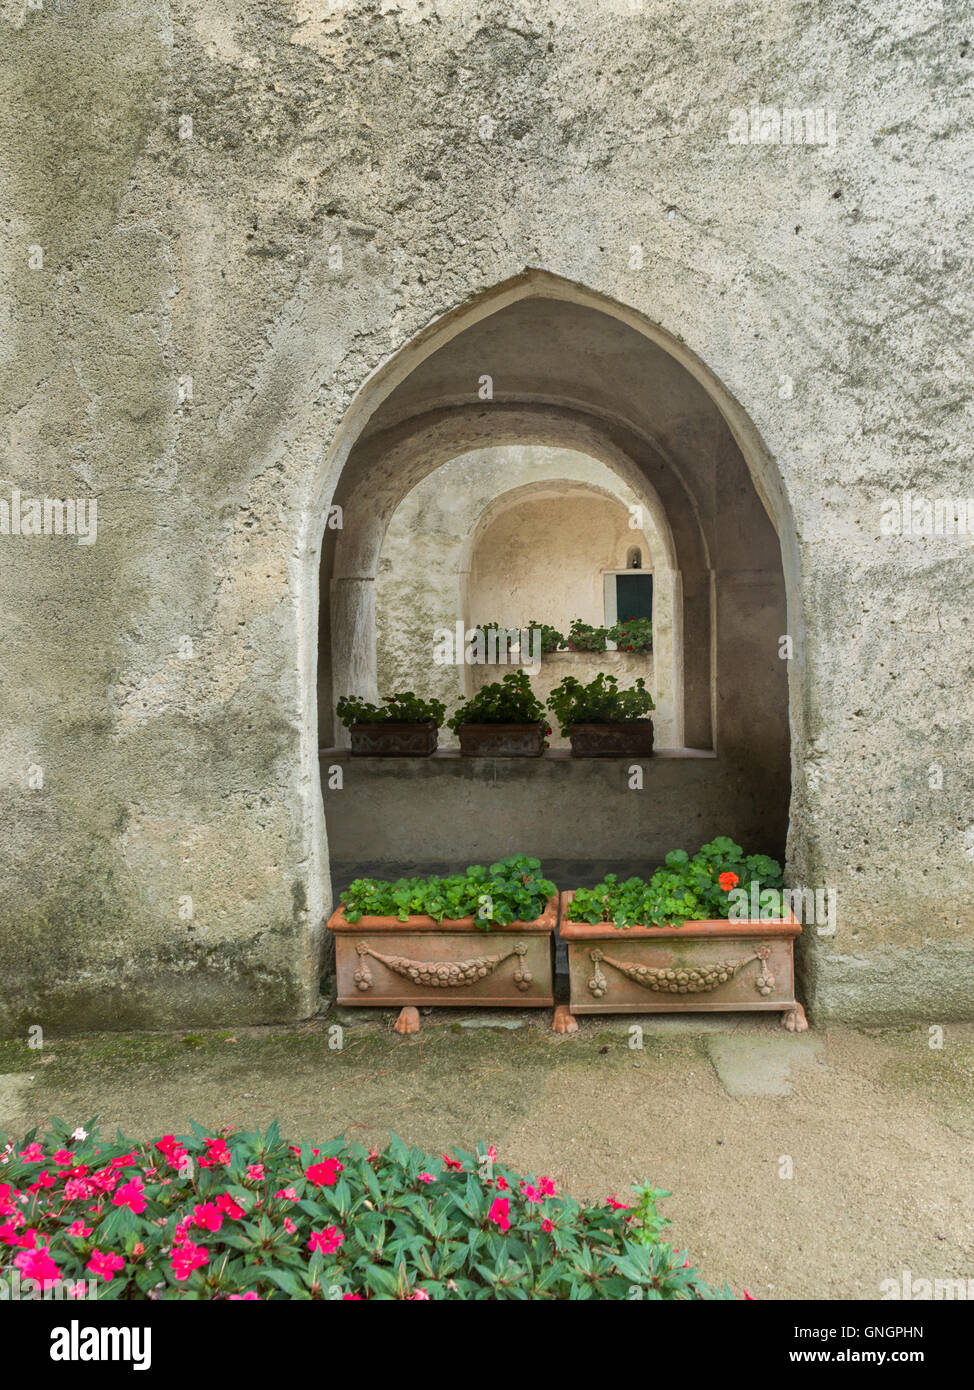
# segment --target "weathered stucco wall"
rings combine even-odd
[[[791,871],[796,882],[837,889],[837,936],[805,935],[803,981],[814,1016],[932,1021],[974,1013],[972,538],[882,533],[883,506],[906,490],[933,498],[970,493],[970,300],[971,124],[958,105],[969,76],[971,6],[916,3],[620,3],[266,3],[181,5],[129,0],[34,9],[6,0],[0,9],[0,259],[3,263],[0,495],[98,498],[97,543],[0,534],[3,612],[0,1023],[7,1030],[215,1023],[296,1017],[315,1007],[319,929],[329,901],[314,703],[318,543],[345,454],[382,398],[498,286],[539,284],[595,304],[666,346],[718,405],[779,531],[788,597],[792,736]],[[728,141],[734,110],[758,102],[833,111],[835,142],[820,146]],[[721,497],[716,537],[749,584],[733,496]],[[666,420],[666,447],[680,443],[681,417]],[[741,649],[741,662],[767,662],[768,651]],[[559,280],[527,282],[528,267]]]

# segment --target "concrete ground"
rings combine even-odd
[[[663,1206],[673,1222],[672,1236],[710,1280],[748,1289],[756,1298],[879,1299],[884,1278],[974,1278],[974,1025],[947,1025],[941,1050],[930,1048],[927,1028],[861,1032],[842,1029],[788,1036],[771,1015],[592,1018],[571,1038],[551,1034],[549,1013],[478,1015],[443,1009],[425,1015],[419,1035],[402,1039],[390,1030],[395,1012],[337,1011],[302,1025],[197,1034],[94,1035],[50,1041],[38,1052],[16,1043],[0,1044],[0,1128],[19,1135],[51,1114],[79,1124],[98,1114],[100,1125],[136,1138],[186,1129],[191,1118],[208,1125],[265,1126],[276,1116],[288,1137],[321,1140],[341,1132],[381,1146],[389,1129],[432,1152],[489,1140],[516,1169],[548,1174],[578,1198],[624,1197],[631,1182],[647,1179],[674,1194]],[[641,1049],[630,1045],[632,1025],[643,1026]]]

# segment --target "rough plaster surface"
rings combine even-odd
[[[98,497],[98,542],[0,536],[3,636],[1,1026],[10,1031],[296,1018],[314,1008],[328,859],[315,755],[316,563],[323,518],[349,447],[385,394],[497,286],[537,283],[602,304],[666,346],[718,405],[779,532],[788,599],[792,749],[790,860],[794,882],[837,888],[838,937],[814,944],[806,975],[811,1009],[855,1020],[909,1012],[920,1020],[974,1012],[972,539],[881,534],[882,504],[907,488],[934,498],[971,491],[970,254],[969,3],[716,3],[416,3],[176,4],[101,0],[34,11],[8,0],[0,8],[0,262],[3,266],[0,495]],[[834,109],[838,138],[823,148],[728,143],[730,111],[755,101]],[[713,533],[745,557],[753,535],[724,496]],[[666,421],[667,448],[679,450],[681,419]],[[708,449],[692,437],[679,465]]]

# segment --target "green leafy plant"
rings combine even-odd
[[[608,630],[608,636],[616,645],[619,650],[629,653],[642,654],[652,649],[653,641],[653,633],[652,622],[647,619],[632,619],[623,623],[617,623]]]
[[[755,881],[759,890],[782,888],[783,878],[779,862],[763,854],[748,855],[728,837],[718,837],[703,846],[692,858],[683,850],[672,851],[647,882],[635,876],[620,883],[615,875],[608,875],[594,889],[577,889],[567,912],[569,920],[592,923],[611,922],[619,929],[635,925],[653,926],[678,925],[687,920],[707,920],[727,918],[732,904],[731,892],[740,886],[746,889]]]
[[[571,676],[566,676],[552,691],[548,700],[548,706],[556,716],[563,735],[567,735],[572,726],[578,723],[614,723],[642,718],[656,707],[652,697],[645,687],[644,677],[638,678],[632,687],[619,690],[617,677],[600,672],[590,683],[584,684]]]
[[[567,642],[572,649],[580,651],[605,652],[608,634],[608,629],[604,627],[597,627],[584,623],[580,618],[574,618],[572,622],[568,633]]]
[[[542,876],[540,859],[516,854],[500,860],[488,866],[473,865],[462,874],[443,877],[401,879],[394,881],[362,878],[353,881],[340,897],[346,919],[356,923],[364,916],[393,916],[405,923],[411,915],[427,915],[439,922],[472,916],[485,931],[493,924],[505,925],[514,921],[533,921],[543,914],[548,901],[557,892],[554,883]]]
[[[265,1132],[224,1129],[215,1135],[194,1122],[190,1133],[141,1142],[100,1137],[93,1120],[75,1130],[55,1118],[41,1140],[34,1129],[15,1145],[0,1134],[3,1157],[0,1210],[12,1273],[48,1286],[54,1296],[95,1283],[98,1301],[137,1300],[633,1300],[705,1300],[734,1297],[730,1288],[712,1289],[660,1235],[666,1219],[656,1217],[655,1202],[666,1194],[645,1186],[636,1189],[640,1202],[632,1209],[612,1199],[588,1206],[559,1191],[549,1176],[521,1175],[499,1161],[492,1145],[435,1156],[408,1146],[393,1134],[382,1153],[340,1137],[318,1145],[285,1142],[275,1121]]]
[[[462,723],[536,723],[544,718],[544,707],[534,694],[527,673],[521,668],[506,674],[501,681],[483,686],[472,699],[461,704],[448,721],[448,727],[456,733]]]
[[[407,690],[387,697],[378,706],[358,697],[344,696],[337,702],[336,711],[340,722],[348,728],[360,723],[374,723],[423,722],[434,720],[438,726],[442,724],[446,706],[438,699],[424,699]]]
[[[541,632],[541,654],[545,655],[564,648],[566,644],[566,638],[560,631],[551,625],[540,623],[536,620],[529,620],[528,629],[532,635],[536,630]]]

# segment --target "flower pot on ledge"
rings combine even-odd
[[[653,750],[654,728],[651,718],[605,723],[576,723],[569,729],[572,757],[589,757],[650,756]]]
[[[689,921],[678,927],[634,926],[619,929],[612,924],[569,921],[567,914],[575,893],[562,892],[560,938],[566,942],[569,962],[571,1014],[713,1012],[748,1011],[781,1012],[783,1025],[794,1031],[805,1031],[804,1011],[795,999],[793,947],[802,928],[792,913],[780,920],[735,922],[724,919]]]
[[[401,757],[426,757],[436,751],[438,740],[438,725],[434,719],[418,722],[380,721],[353,724],[350,728],[351,742],[351,755],[356,756]]]
[[[386,916],[363,916],[356,924],[348,921],[339,907],[326,924],[335,937],[338,1003],[344,1006],[414,1006],[517,1008],[550,1007],[553,1003],[553,952],[558,900],[552,896],[542,916],[531,922],[518,921],[485,929],[470,917],[438,923],[426,915],[413,915],[405,922]]]
[[[465,756],[494,757],[540,757],[544,750],[546,724],[544,720],[525,723],[465,723],[458,726],[461,755]]]

